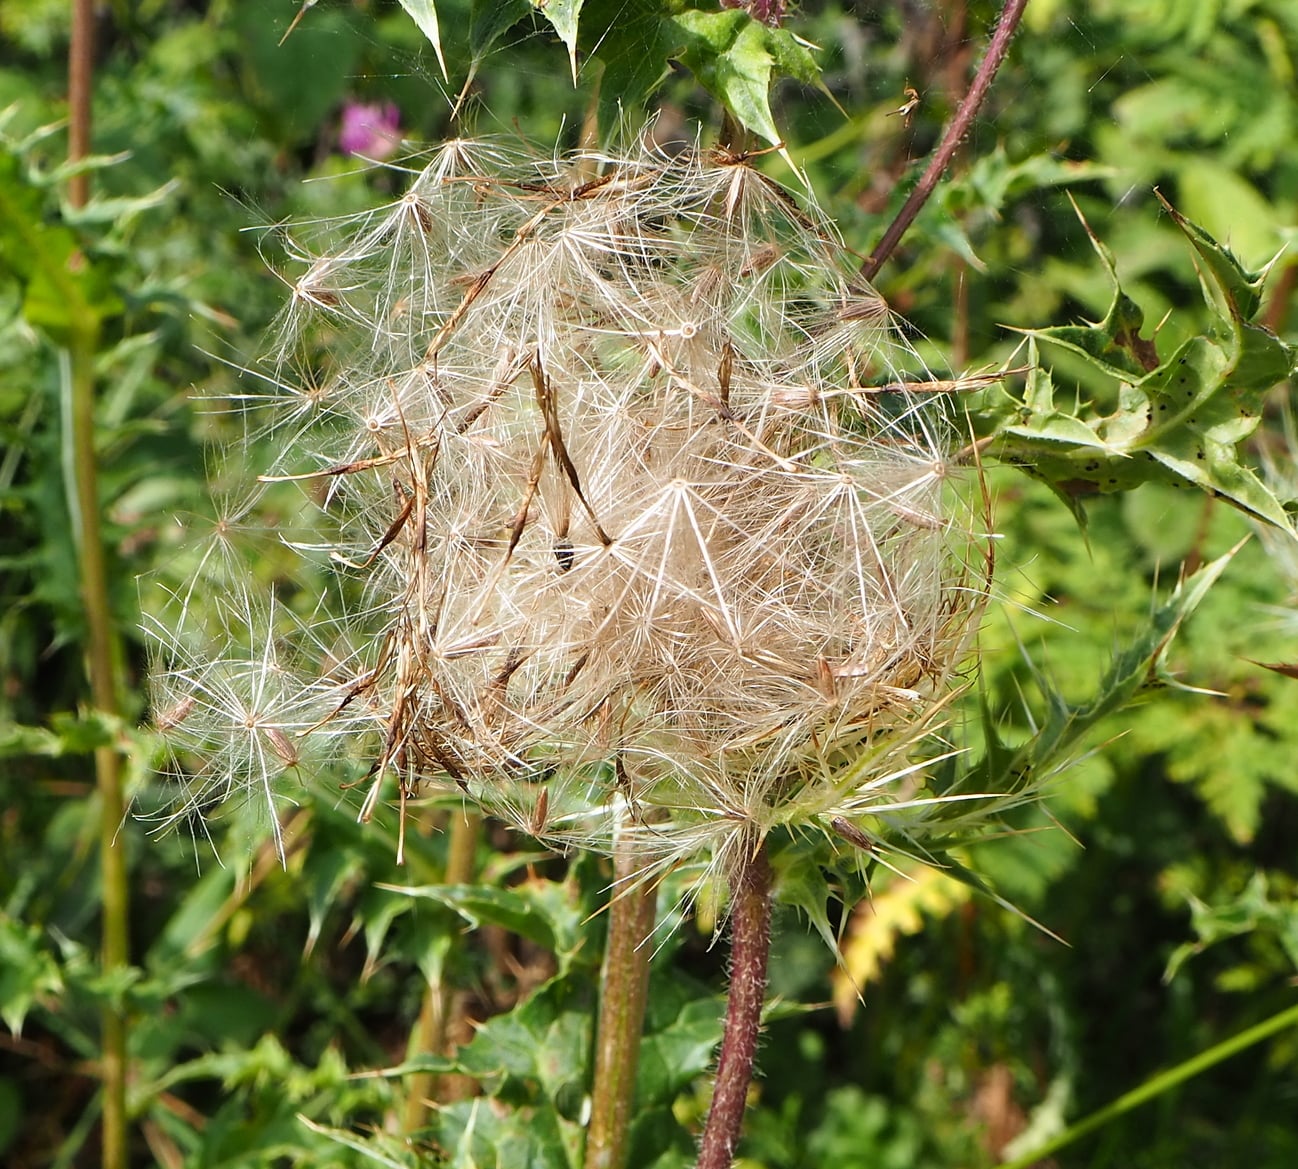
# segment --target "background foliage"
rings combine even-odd
[[[14,1167],[95,1163],[97,1009],[107,999],[129,1004],[136,1163],[172,1166],[363,1164],[573,1164],[580,1137],[605,873],[597,861],[555,859],[488,825],[473,886],[438,886],[446,861],[445,811],[424,817],[396,868],[394,819],[361,827],[339,775],[303,782],[282,868],[252,810],[233,806],[206,830],[154,838],[136,817],[121,825],[132,877],[133,968],[108,979],[97,964],[97,822],[88,750],[106,741],[129,741],[134,808],[146,815],[166,799],[148,734],[138,614],[191,571],[175,517],[196,515],[274,529],[284,516],[213,512],[205,481],[239,482],[211,453],[228,425],[205,401],[232,390],[286,291],[264,264],[277,258],[267,223],[363,208],[395,185],[393,174],[359,166],[338,150],[343,105],[392,102],[411,141],[442,138],[471,61],[477,76],[464,119],[478,130],[573,142],[592,108],[607,126],[675,60],[656,96],[666,128],[720,124],[718,96],[758,135],[775,128],[853,247],[866,253],[899,203],[965,84],[995,12],[986,2],[804,3],[777,33],[754,33],[744,12],[591,1],[536,15],[528,4],[437,4],[447,75],[400,4],[317,4],[281,47],[293,4],[150,2],[102,9],[96,84],[94,202],[78,214],[58,207],[67,16],[63,3],[0,0],[1,189],[10,226],[22,207],[43,255],[80,247],[84,295],[102,316],[98,447],[127,702],[122,726],[84,712],[83,621],[66,492],[58,360],[23,271],[0,277],[0,1020],[0,1158]],[[862,1008],[800,908],[826,914],[822,887],[792,867],[783,873],[764,1068],[743,1154],[753,1166],[994,1166],[1171,1066],[1292,1004],[1297,952],[1298,684],[1256,663],[1294,663],[1296,559],[1283,538],[1252,539],[1171,647],[1163,668],[1176,678],[1104,724],[1013,835],[963,858],[1067,947],[932,869],[872,874],[873,899],[841,922],[845,966],[865,985]],[[1113,284],[1067,194],[1115,258],[1117,276],[1163,358],[1221,318],[1200,288],[1193,254],[1152,188],[1257,268],[1279,251],[1298,219],[1297,15],[1288,0],[1034,0],[990,101],[952,174],[878,282],[935,371],[991,369],[1020,351],[1022,330],[1103,319]],[[1219,501],[1154,482],[1122,494],[1058,493],[1009,466],[990,467],[999,546],[997,596],[981,641],[982,675],[962,719],[975,737],[985,711],[1005,744],[1021,743],[1046,716],[1043,689],[1080,701],[1182,570],[1218,557],[1251,529]],[[1206,1072],[1059,1154],[1060,1166],[1289,1165],[1298,1160],[1298,1036],[1291,1030]],[[724,971],[706,895],[655,956],[633,1165],[687,1165],[702,1112]],[[455,1060],[406,1059],[428,983],[450,986],[467,1029]],[[1274,390],[1248,448],[1284,497],[1295,494],[1283,388]],[[1112,376],[1045,344],[1059,401],[1118,408]],[[395,1135],[411,1075],[435,1074],[446,1105],[411,1146]],[[308,613],[324,584],[292,574],[272,537],[258,568],[287,605]],[[1296,268],[1283,256],[1271,271],[1261,318],[1292,340]],[[788,182],[787,161],[773,153],[762,164]],[[780,79],[765,110],[763,66]]]

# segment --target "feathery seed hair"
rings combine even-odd
[[[254,649],[240,664],[227,648],[204,656],[184,635],[162,631],[155,720],[192,764],[184,814],[239,786],[274,798],[276,773],[304,766],[312,739],[371,754],[363,815],[385,795],[445,786],[543,839],[605,848],[623,812],[663,864],[702,852],[720,864],[738,843],[781,823],[844,824],[884,809],[918,805],[907,755],[941,703],[986,590],[972,563],[971,521],[952,505],[939,395],[897,384],[910,355],[879,296],[861,283],[832,226],[737,154],[678,144],[535,159],[495,142],[451,141],[436,150],[395,203],[347,221],[304,226],[291,251],[302,266],[277,332],[270,393],[241,400],[253,428],[272,437],[278,455],[263,482],[295,482],[321,503],[317,541],[358,599],[331,626],[297,627],[296,684],[268,627],[272,613],[238,588],[221,608],[255,630],[226,638]],[[223,718],[231,728],[223,747],[212,741]]]

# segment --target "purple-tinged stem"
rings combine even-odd
[[[756,846],[732,881],[731,930],[731,976],[726,1019],[712,1102],[702,1139],[696,1169],[729,1169],[740,1136],[749,1086],[752,1078],[766,990],[770,940],[772,875],[764,845]]]
[[[91,152],[91,95],[94,65],[94,25],[95,17],[93,0],[74,0],[69,55],[69,132],[68,157],[70,162],[79,162]],[[68,200],[73,207],[84,207],[89,198],[89,181],[87,172],[81,171],[68,178]]]
[[[970,129],[1000,67],[1029,0],[1007,0],[987,51],[979,67],[972,84],[960,104],[925,172],[871,254],[862,265],[860,275],[866,282],[873,279],[932,194]]]

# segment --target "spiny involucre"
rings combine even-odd
[[[783,823],[828,824],[916,802],[906,754],[946,692],[984,592],[966,516],[952,506],[937,395],[897,385],[896,360],[907,356],[882,301],[861,283],[829,224],[738,156],[686,146],[527,159],[493,143],[454,141],[438,149],[399,200],[368,215],[302,229],[292,249],[303,264],[277,337],[274,392],[245,403],[278,452],[266,482],[298,482],[321,502],[319,547],[358,586],[333,635],[315,629],[317,676],[301,684],[316,722],[290,719],[292,736],[346,738],[374,763],[365,814],[385,792],[441,785],[547,839],[604,847],[621,808],[664,863],[698,852],[720,862],[738,842]],[[183,687],[191,666],[163,674]]]

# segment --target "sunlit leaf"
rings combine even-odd
[[[689,10],[679,14],[674,22],[684,36],[679,58],[707,90],[720,100],[742,125],[771,144],[782,140],[770,106],[770,90],[773,76],[787,75],[812,84],[818,79],[818,70],[810,51],[786,30],[770,28],[740,11],[709,12]]]
[[[112,289],[106,274],[88,258],[69,229],[46,218],[44,194],[25,180],[17,159],[6,151],[0,154],[0,275],[7,274],[18,281],[23,290],[23,314],[29,324],[50,336],[57,344],[66,345],[78,339],[85,344],[97,335],[104,320],[121,309],[121,302]]]
[[[1290,373],[1296,360],[1293,349],[1250,318],[1259,308],[1263,274],[1246,271],[1230,252],[1169,208],[1200,260],[1206,302],[1217,323],[1209,334],[1188,339],[1161,361],[1152,342],[1141,337],[1143,313],[1121,289],[1111,254],[1092,234],[1093,243],[1115,286],[1114,298],[1107,317],[1098,324],[1033,330],[1031,338],[1070,351],[1118,383],[1118,408],[1105,411],[1079,402],[1060,406],[1050,372],[1042,367],[1029,376],[1024,397],[1001,404],[996,453],[1046,481],[1080,515],[1077,498],[1088,493],[1127,490],[1150,480],[1195,487],[1285,531],[1292,530],[1289,514],[1273,492],[1240,458],[1239,445],[1254,432],[1261,418],[1263,397]]]
[[[999,740],[989,711],[984,711],[986,751],[970,766],[954,758],[944,765],[940,785],[943,792],[970,791],[1022,793],[1045,781],[1081,749],[1088,735],[1108,716],[1127,705],[1143,686],[1160,683],[1161,661],[1181,624],[1194,612],[1235,555],[1236,549],[1210,562],[1179,584],[1167,601],[1154,611],[1143,630],[1114,656],[1108,670],[1087,700],[1068,702],[1040,671],[1032,671],[1045,702],[1036,733],[1019,749],[1009,749]]]
[[[568,51],[573,82],[577,82],[577,46],[578,24],[583,0],[532,0],[533,5],[538,11],[551,25]]]
[[[443,77],[447,77],[447,70],[442,48],[439,22],[435,0],[400,0],[402,8],[408,13],[431,44],[437,58]]]
[[[782,140],[770,106],[770,85],[782,76],[825,90],[819,67],[809,45],[786,28],[771,28],[741,11],[707,11],[690,8],[675,12],[656,4],[625,5],[617,0],[582,0],[579,44],[604,65],[600,90],[601,124],[611,129],[628,113],[637,110],[668,74],[668,60],[677,60],[694,74],[699,83],[728,110],[740,125],[771,144]]]

